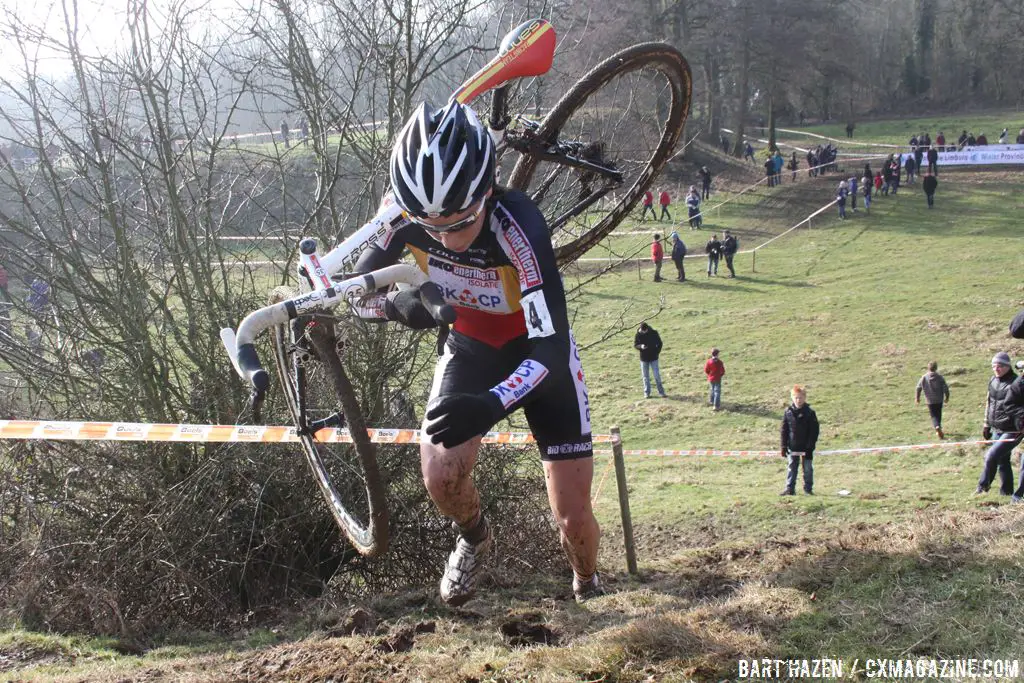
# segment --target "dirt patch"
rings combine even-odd
[[[509,617],[499,625],[499,631],[505,643],[510,647],[520,647],[534,645],[557,645],[559,638],[559,634],[545,623],[545,615],[539,612],[533,612]]]

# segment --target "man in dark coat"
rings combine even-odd
[[[652,369],[657,390],[661,397],[667,397],[662,385],[658,361],[663,344],[659,334],[645,322],[640,324],[634,339],[634,346],[640,353],[642,375],[645,398],[651,398],[650,374]]]
[[[809,495],[813,495],[813,454],[819,434],[820,428],[816,414],[806,402],[806,390],[801,385],[795,385],[791,392],[792,403],[785,411],[781,427],[781,442],[780,447],[781,455],[788,458],[786,487],[779,495],[794,495],[798,470],[803,462],[803,476],[804,492]]]
[[[937,180],[936,176],[929,172],[924,177],[922,181],[922,186],[925,193],[928,208],[932,208],[934,203],[934,196],[937,186]]]

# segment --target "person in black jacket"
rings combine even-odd
[[[634,346],[640,353],[641,366],[645,398],[651,398],[650,374],[652,369],[658,393],[662,397],[666,397],[661,380],[658,360],[662,346],[662,341],[659,334],[645,322],[640,324],[634,339]]]
[[[937,170],[938,150],[933,146],[928,149],[927,156],[928,171],[933,175],[937,175]]]
[[[722,248],[722,244],[718,239],[717,234],[713,234],[712,238],[708,240],[705,246],[705,252],[708,257],[707,274],[709,278],[713,273],[717,276],[719,260]]]
[[[721,252],[725,259],[726,265],[730,273],[729,278],[735,278],[735,271],[733,265],[733,259],[738,249],[738,241],[736,237],[731,234],[729,230],[725,230],[724,237],[722,243]]]
[[[798,470],[802,461],[804,490],[806,494],[813,495],[813,454],[819,434],[819,423],[815,413],[806,402],[806,390],[801,385],[795,385],[791,391],[792,403],[785,411],[781,427],[781,455],[788,458],[788,465],[786,487],[779,495],[794,495]]]
[[[928,208],[932,208],[934,204],[934,197],[937,186],[937,177],[930,172],[927,172],[922,181],[923,190],[926,195],[926,199]]]
[[[998,352],[992,359],[993,376],[989,383],[985,417],[982,431],[984,439],[993,441],[985,456],[984,467],[975,494],[988,492],[998,470],[1000,477],[1000,494],[1009,496],[1014,492],[1012,468],[1010,459],[1011,453],[1020,440],[1020,435],[1016,422],[1014,412],[1004,401],[1007,397],[1011,386],[1018,376],[1012,371],[1010,357],[1006,352]]]

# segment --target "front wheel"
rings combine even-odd
[[[559,266],[569,265],[611,232],[634,207],[672,155],[688,115],[691,97],[691,73],[684,56],[675,48],[665,43],[648,43],[632,46],[603,61],[575,84],[551,110],[539,126],[523,135],[541,144],[523,151],[510,176],[508,186],[525,191],[538,204],[548,221]]]
[[[359,553],[368,557],[379,557],[387,550],[389,539],[389,515],[384,487],[376,455],[376,447],[370,440],[355,391],[343,367],[334,317],[324,315],[297,319],[273,329],[274,358],[281,384],[309,466],[329,510],[340,529]],[[354,444],[335,443],[317,439],[314,430],[348,425]],[[278,287],[271,292],[270,303],[277,303],[296,295],[290,287]]]

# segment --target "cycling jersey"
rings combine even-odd
[[[591,456],[589,401],[582,368],[569,327],[564,290],[552,248],[545,219],[534,203],[518,190],[497,191],[489,201],[484,227],[466,252],[452,252],[409,219],[394,221],[374,244],[360,256],[356,270],[365,273],[397,262],[407,248],[419,266],[441,289],[446,302],[456,308],[457,318],[436,372],[432,397],[446,393],[490,391],[501,401],[507,415],[523,405],[545,460]],[[569,402],[574,414],[567,429],[553,425],[549,415],[564,417],[564,403]],[[493,386],[480,386],[485,377]]]

